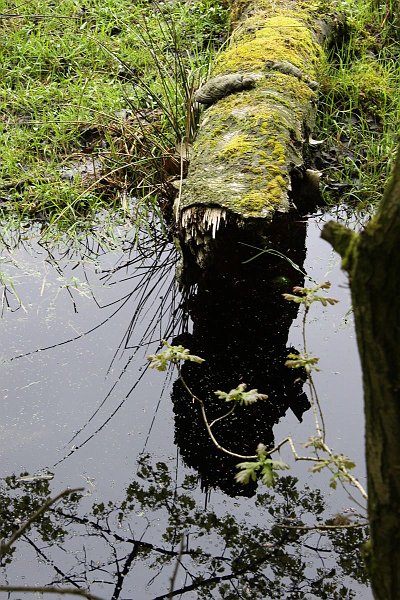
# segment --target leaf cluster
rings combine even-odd
[[[288,359],[285,363],[285,366],[291,368],[304,368],[308,375],[312,370],[319,371],[319,368],[315,366],[319,362],[319,358],[310,356],[306,353],[291,353],[288,355]]]
[[[256,449],[258,460],[239,463],[236,467],[241,470],[235,476],[236,481],[243,484],[247,484],[251,481],[256,481],[259,476],[262,482],[269,487],[273,487],[278,477],[277,471],[287,469],[290,467],[281,461],[272,460],[267,452],[265,445],[260,443]]]
[[[308,308],[315,302],[320,302],[323,306],[334,305],[339,301],[331,297],[322,296],[317,293],[321,290],[326,290],[331,287],[331,283],[327,281],[312,287],[305,287],[295,286],[293,289],[294,294],[285,293],[283,296],[285,300],[299,304],[303,304]]]
[[[241,383],[235,388],[229,391],[228,393],[218,390],[214,392],[218,398],[227,402],[231,402],[232,401],[244,406],[250,405],[255,403],[259,400],[265,400],[269,397],[267,395],[259,393],[257,389],[252,389],[246,392],[247,384]]]
[[[176,364],[185,361],[189,361],[201,364],[205,360],[195,355],[191,355],[189,350],[184,348],[182,345],[175,346],[171,345],[165,340],[162,341],[165,350],[157,354],[147,356],[149,363],[149,368],[152,368],[162,372],[167,370],[169,363]]]
[[[315,463],[310,472],[321,472],[325,467],[332,471],[332,476],[330,482],[330,488],[336,489],[338,481],[348,481],[351,479],[347,471],[352,469],[356,466],[354,462],[346,456],[341,454],[330,454],[327,459],[322,459]]]

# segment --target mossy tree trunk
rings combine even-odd
[[[351,288],[358,344],[363,373],[366,426],[366,453],[369,497],[368,507],[371,530],[371,547],[369,556],[372,584],[374,595],[378,600],[397,600],[400,596],[400,251],[400,150],[393,174],[376,215],[360,234],[356,234],[335,223],[327,223],[321,236],[331,243],[343,258],[343,267],[348,271]]]
[[[196,99],[206,105],[201,119],[198,134],[191,153],[188,176],[183,182],[174,206],[177,234],[184,256],[189,254],[201,269],[207,266],[207,258],[215,249],[213,243],[219,229],[230,225],[248,227],[250,223],[261,227],[296,209],[305,187],[309,196],[318,184],[316,175],[306,169],[305,160],[316,111],[319,65],[323,55],[322,42],[330,29],[321,20],[321,12],[315,2],[278,0],[231,0],[233,29],[229,45],[219,56],[214,66],[211,81],[197,94]]]

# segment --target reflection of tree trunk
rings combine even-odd
[[[349,272],[359,349],[363,371],[366,424],[366,448],[372,552],[371,557],[371,568],[372,584],[375,597],[381,600],[398,600],[400,587],[400,352],[400,300],[399,283],[400,263],[399,254],[400,232],[400,151],[392,179],[386,191],[377,213],[361,234],[357,235],[334,223],[328,223],[323,232],[323,237],[332,243],[343,259],[343,267]]]
[[[299,5],[282,0],[272,2],[237,0],[232,2],[234,28],[230,45],[219,55],[213,70],[213,77],[195,97],[206,105],[197,138],[192,149],[188,176],[184,181],[174,209],[179,243],[183,251],[184,267],[191,263],[201,268],[207,267],[214,254],[214,242],[220,228],[236,226],[259,228],[265,223],[274,222],[297,208],[314,205],[318,192],[318,175],[307,169],[306,160],[308,138],[314,123],[316,106],[318,66],[323,53],[321,43],[329,31],[313,3],[303,2]]]
[[[226,413],[232,406],[216,398],[214,393],[217,389],[228,392],[242,382],[268,395],[268,399],[247,407],[237,407],[233,414],[215,424],[213,431],[221,445],[238,454],[254,455],[259,442],[271,448],[274,444],[273,427],[290,407],[298,419],[309,406],[298,373],[284,366],[288,353],[295,350],[286,348],[289,329],[299,306],[283,301],[282,292],[290,291],[294,285],[302,285],[304,277],[285,260],[267,253],[247,262],[259,252],[253,246],[262,247],[266,245],[261,237],[252,239],[253,248],[240,243],[244,232],[238,228],[236,236],[221,232],[221,242],[213,264],[203,275],[189,301],[189,310],[193,323],[193,333],[177,341],[207,361],[201,365],[187,363],[183,367],[183,375],[193,392],[204,401],[209,422]],[[218,486],[231,495],[255,493],[252,486],[240,486],[233,481],[239,459],[232,459],[215,448],[208,436],[197,403],[193,404],[190,397],[177,380],[173,390],[176,433],[176,441],[187,464],[197,469],[206,485]],[[301,266],[304,260],[306,223],[295,221],[275,228],[274,246]]]

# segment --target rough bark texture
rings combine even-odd
[[[343,267],[349,272],[358,343],[363,372],[366,425],[366,451],[369,499],[368,506],[371,529],[370,565],[373,591],[378,600],[397,600],[400,596],[400,354],[400,275],[400,151],[392,179],[386,191],[377,214],[361,234],[357,235],[334,223],[328,223],[323,232],[323,237],[332,243],[343,258]]]
[[[233,33],[229,46],[220,55],[214,68],[212,81],[197,94],[197,99],[206,105],[201,121],[198,135],[193,147],[188,175],[176,200],[174,210],[181,245],[188,247],[201,267],[221,224],[228,222],[244,223],[271,222],[275,217],[289,212],[296,201],[296,194],[293,190],[300,180],[313,188],[311,173],[308,180],[304,162],[304,153],[314,121],[317,92],[318,65],[323,54],[321,43],[328,30],[318,19],[316,4],[278,1],[259,0],[254,2],[232,1]]]

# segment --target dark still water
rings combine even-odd
[[[266,407],[248,407],[214,426],[220,440],[235,453],[252,455],[259,440],[269,445],[291,435],[300,454],[305,452],[302,444],[315,432],[313,412],[308,406],[307,387],[283,365],[288,349],[301,349],[301,315],[280,298],[293,277],[285,260],[267,280],[262,273],[267,263],[260,263],[260,285],[275,286],[272,299],[253,298],[258,292],[235,283],[239,300],[206,287],[194,291],[186,303],[192,319],[187,318],[174,282],[176,256],[173,248],[162,241],[142,243],[137,251],[122,234],[118,250],[106,252],[88,242],[84,248],[47,248],[32,239],[3,254],[2,272],[8,277],[3,295],[0,427],[1,511],[1,536],[5,539],[49,498],[70,487],[84,490],[57,503],[16,542],[14,553],[3,558],[1,585],[55,586],[89,590],[104,599],[155,600],[159,598],[258,598],[262,599],[371,598],[359,550],[367,532],[362,528],[312,530],[313,525],[356,522],[364,512],[358,491],[329,488],[330,473],[310,474],[308,464],[294,462],[286,446],[279,457],[292,466],[272,490],[260,484],[243,487],[233,481],[236,463],[210,446],[196,406],[183,393],[175,372],[165,374],[147,369],[146,355],[157,352],[161,339],[176,340],[207,359],[207,366],[193,365],[184,372],[195,392],[208,399],[210,419],[221,415],[209,401],[220,384],[226,391],[243,381],[269,395]],[[331,280],[330,295],[341,301],[333,307],[312,306],[308,329],[308,350],[319,358],[321,371],[315,377],[327,430],[327,441],[335,451],[348,455],[357,463],[355,474],[365,486],[361,378],[351,314],[348,286],[337,257],[319,237],[320,218],[307,222],[305,272],[317,281]],[[13,592],[11,599],[22,598],[21,592]]]

